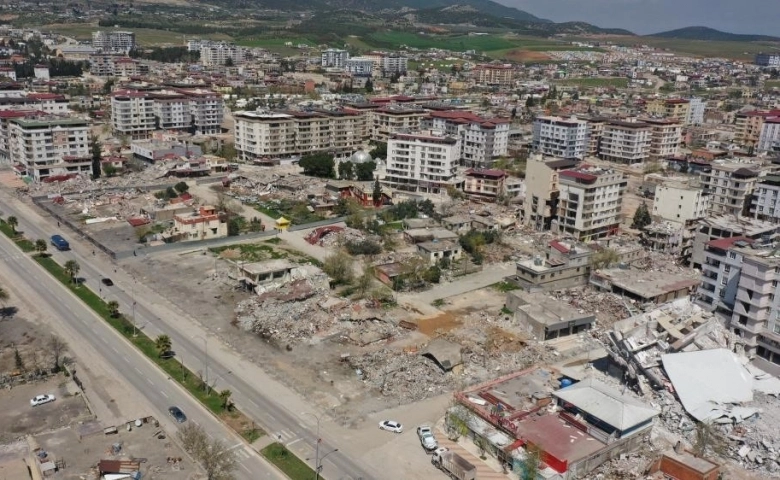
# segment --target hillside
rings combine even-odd
[[[721,31],[707,27],[699,26],[694,26],[648,35],[651,37],[679,39],[710,41],[731,41],[735,42],[780,41],[780,37],[775,37],[763,35],[739,34],[735,34]]]

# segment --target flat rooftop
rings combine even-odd
[[[244,264],[240,265],[239,268],[249,274],[254,275],[260,275],[285,270],[296,267],[296,264],[293,263],[286,259],[275,259],[266,261]]]
[[[529,303],[518,308],[528,314],[533,320],[548,326],[556,325],[562,322],[567,322],[582,319],[590,318],[596,320],[593,315],[581,313],[579,311],[564,303],[543,295],[529,295],[525,298]]]
[[[700,282],[699,278],[654,271],[644,271],[633,269],[611,269],[607,270],[601,270],[598,275],[608,278],[614,286],[643,298],[653,298],[668,293],[677,291],[686,288],[698,286]]]
[[[780,226],[767,221],[763,221],[746,217],[740,217],[736,218],[731,215],[721,215],[723,216],[708,217],[700,221],[700,225],[706,225],[715,228],[732,232],[737,232],[741,235],[751,237],[780,229]]]
[[[509,410],[518,411],[528,410],[536,406],[536,401],[533,397],[534,395],[549,396],[554,389],[558,387],[559,374],[551,369],[540,367],[534,367],[527,370],[508,375],[494,381],[479,385],[463,392],[466,398],[481,398],[494,405],[498,401]]]
[[[557,414],[548,414],[541,416],[532,415],[520,422],[516,422],[517,432],[527,441],[540,446],[542,450],[559,459],[565,460],[570,464],[593,454],[607,446],[595,438],[568,423]]]

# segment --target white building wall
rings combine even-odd
[[[652,215],[661,217],[664,219],[682,223],[692,220],[705,217],[709,206],[709,196],[704,194],[702,188],[694,188],[683,186],[660,185],[656,187],[652,211]]]

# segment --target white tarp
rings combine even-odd
[[[676,391],[686,411],[699,421],[710,422],[722,417],[729,417],[743,419],[755,413],[744,410],[732,411],[733,405],[753,401],[753,376],[741,363],[736,355],[726,349],[712,349],[697,351],[662,355],[663,366]]]

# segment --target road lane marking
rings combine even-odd
[[[298,442],[302,440],[302,438],[298,438],[294,440],[287,443],[286,442],[286,447],[289,447]]]
[[[247,399],[247,400],[250,404],[256,408],[259,408],[259,406],[253,401],[251,399]]]
[[[241,467],[245,469],[245,470],[251,474],[253,472],[241,462],[239,462],[239,465],[241,465]]]
[[[169,398],[167,394],[163,391],[162,390],[160,391],[161,393],[166,399]]]
[[[148,383],[150,383],[153,387],[154,383],[147,377],[146,379]]]
[[[111,346],[112,350],[116,353],[118,354],[119,353],[117,349],[115,348],[117,347]]]
[[[127,356],[123,356],[124,360],[128,363],[130,363],[130,361]]]
[[[133,368],[140,374],[142,374],[142,372],[136,367]]]
[[[101,335],[99,335],[100,339],[105,343],[108,343],[106,339]]]

